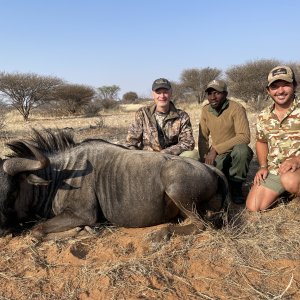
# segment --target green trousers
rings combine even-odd
[[[215,162],[215,166],[223,172],[229,181],[240,182],[245,182],[249,168],[250,163],[253,157],[253,151],[248,145],[244,144],[240,144],[235,146],[231,151],[223,154],[217,155]],[[194,150],[192,151],[186,151],[180,154],[180,156],[187,157],[199,160],[198,150]]]
[[[216,156],[215,162],[215,166],[223,172],[229,181],[240,182],[245,182],[249,168],[249,166],[253,156],[253,151],[248,145],[244,144],[235,145],[232,151],[222,154]]]

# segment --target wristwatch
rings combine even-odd
[[[269,167],[266,165],[260,165],[259,169],[260,167],[260,169],[267,168]]]

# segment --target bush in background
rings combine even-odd
[[[138,96],[136,92],[134,92],[130,91],[130,92],[125,93],[122,98],[122,102],[125,103],[134,103],[138,100]]]
[[[3,103],[1,101],[0,104],[0,130],[3,130],[5,127],[6,114],[9,112],[9,107]]]

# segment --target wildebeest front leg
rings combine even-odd
[[[79,231],[76,227],[87,225],[92,225],[87,223],[87,220],[83,219],[84,218],[79,217],[70,211],[65,211],[58,215],[57,215],[50,219],[37,225],[33,230],[32,232],[33,236],[39,239],[42,239],[46,234],[67,231],[74,228],[74,232],[70,232],[70,236]]]

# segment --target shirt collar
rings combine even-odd
[[[171,100],[170,102],[170,109],[168,113],[167,113],[169,117],[177,117],[179,116],[176,108],[173,102]],[[156,104],[153,104],[150,108],[151,115],[154,115],[156,107]]]
[[[226,98],[223,103],[221,109],[218,111],[211,107],[211,104],[208,109],[208,110],[213,114],[217,116],[219,116],[229,105],[229,100]]]

